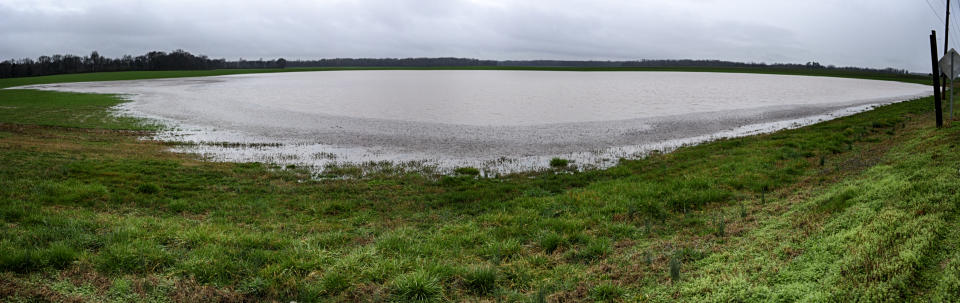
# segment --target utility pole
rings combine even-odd
[[[936,36],[935,30],[932,30],[930,36],[931,57],[932,63],[932,76],[934,87],[935,112],[936,116],[936,124],[937,128],[941,128],[943,123],[942,118],[942,112],[940,88],[940,75],[938,63]]]

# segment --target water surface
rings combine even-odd
[[[36,85],[29,88],[84,92],[124,94],[133,101],[118,107],[122,114],[161,119],[175,129],[158,135],[162,139],[194,142],[199,144],[179,147],[179,151],[198,153],[214,160],[270,162],[311,165],[319,168],[332,163],[358,163],[368,161],[413,162],[447,169],[459,166],[477,166],[489,171],[506,172],[545,167],[551,156],[571,158],[582,167],[613,165],[618,157],[634,158],[652,149],[666,149],[722,136],[736,136],[804,125],[862,111],[874,106],[929,95],[929,86],[896,82],[822,77],[726,73],[638,72],[485,71],[461,70],[377,70],[368,71],[336,71],[256,74],[191,78]]]

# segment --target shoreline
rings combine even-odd
[[[187,143],[172,150],[195,154],[214,161],[251,162],[271,162],[282,166],[291,165],[312,167],[317,174],[322,174],[327,166],[359,165],[363,163],[388,161],[400,166],[431,167],[431,171],[451,172],[457,167],[474,167],[493,175],[548,169],[550,158],[571,159],[578,169],[599,169],[614,166],[619,158],[636,159],[653,150],[665,150],[724,137],[734,137],[798,127],[863,111],[868,107],[906,101],[930,95],[926,93],[906,96],[894,96],[832,104],[784,105],[619,120],[560,123],[514,126],[480,126],[321,115],[302,113],[285,113],[285,120],[312,121],[309,129],[274,126],[258,128],[226,128],[192,125],[173,118],[144,113],[138,103],[142,93],[119,94],[129,101],[114,107],[116,113],[127,117],[153,119],[166,127],[149,139]],[[73,91],[68,85],[40,85],[12,88]],[[111,89],[97,89],[99,83],[91,83],[85,91],[103,93]],[[187,78],[188,83],[218,81],[214,78]],[[160,88],[179,80],[161,80]]]

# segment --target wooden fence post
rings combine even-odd
[[[943,123],[942,114],[942,107],[940,91],[940,74],[938,63],[936,33],[933,29],[930,35],[931,56],[932,64],[932,76],[934,84],[935,113],[936,117],[936,127],[941,128]]]

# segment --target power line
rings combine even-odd
[[[951,23],[950,30],[954,30],[955,33],[960,33],[960,30],[958,30],[958,25],[954,24],[955,22],[956,24],[956,19],[951,14]],[[951,41],[950,42],[950,46],[951,45],[955,48],[960,49],[960,41],[959,43],[956,39]]]
[[[941,16],[942,14],[928,1],[930,0],[925,0],[926,3],[931,11],[932,14],[939,20],[941,25],[946,23],[945,20]],[[945,0],[941,0],[940,2],[945,5]],[[943,37],[937,37],[938,41],[939,40]]]
[[[951,17],[951,23],[950,30],[955,32],[953,33],[960,33],[960,25],[957,25],[951,24],[957,21],[954,17]],[[956,49],[960,52],[960,42],[956,39],[952,39],[949,43],[951,47]]]
[[[956,34],[957,33],[960,33],[960,31],[957,30],[960,25],[956,22],[957,18],[954,14],[950,14],[952,15],[949,15],[951,23],[950,30],[954,30]],[[960,48],[960,47],[957,46],[960,45],[960,41],[959,43],[956,39],[950,44],[953,45],[955,49],[956,48]],[[945,0],[941,0],[941,2],[945,2]]]
[[[953,31],[955,33],[960,33],[960,30],[958,30],[958,26],[960,26],[960,25],[955,24],[957,19],[951,13],[950,20],[951,22],[949,30]],[[949,43],[953,48],[960,49],[960,42],[956,39],[952,39]]]
[[[941,23],[945,23],[944,19],[942,18],[938,12],[929,1],[930,0],[925,0],[926,3],[931,10],[933,14]]]
[[[955,15],[957,14],[949,14],[948,16],[949,30],[954,30],[955,33],[960,33],[960,31],[957,30],[959,25],[956,21],[957,17]],[[956,48],[960,48],[957,39],[955,39],[949,44]],[[941,4],[943,4],[943,7],[951,6],[948,0],[940,0]],[[951,47],[947,46],[947,50]],[[928,7],[930,4],[928,1]],[[951,7],[947,9],[953,9]],[[946,35],[943,36],[946,38]]]
[[[924,0],[928,6],[932,13],[940,22],[940,24],[946,24],[944,19],[936,8],[931,4],[929,0]],[[952,43],[948,43],[956,49],[960,49],[960,43],[955,39]],[[951,22],[954,23],[950,25],[950,29],[955,30],[955,33],[960,33],[960,31],[956,31],[955,28],[960,25],[957,25],[956,22]],[[946,5],[945,0],[940,1],[945,7]],[[955,20],[953,14],[950,14],[951,20]],[[938,37],[937,40],[942,40],[942,37]],[[948,50],[950,47],[945,45]]]

